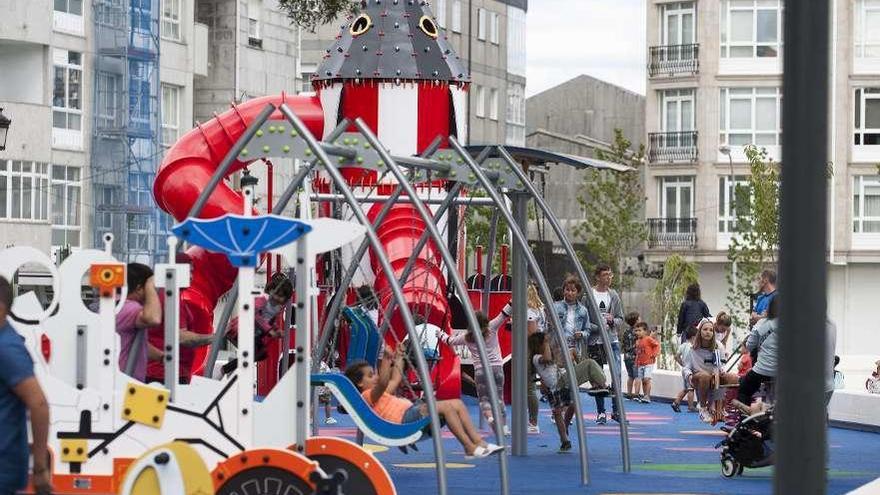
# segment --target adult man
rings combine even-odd
[[[51,493],[51,483],[47,442],[49,425],[49,408],[45,397],[34,375],[33,362],[20,335],[13,328],[6,319],[13,302],[12,288],[6,278],[0,277],[0,365],[0,440],[0,495],[10,495],[26,486],[28,479],[28,453],[27,416],[29,412],[33,442],[33,485],[39,495]]]
[[[605,320],[612,350],[612,358],[616,364],[617,373],[621,372],[621,352],[617,329],[624,321],[624,314],[619,294],[611,286],[613,279],[613,273],[610,266],[606,264],[599,264],[594,271],[595,284],[593,288],[594,297],[600,313],[599,317]],[[598,325],[591,322],[589,335],[587,339],[588,355],[602,367],[609,362],[606,358],[603,337]],[[595,396],[599,418],[597,422],[605,417],[605,396]],[[612,400],[613,411],[612,419],[619,421],[616,405]]]
[[[758,286],[759,294],[757,298],[752,312],[750,316],[750,325],[753,326],[760,320],[766,318],[770,303],[776,295],[776,272],[772,270],[764,270],[759,277]]]
[[[154,283],[152,269],[145,265],[138,263],[128,263],[127,268],[127,298],[116,317],[116,332],[120,335],[121,343],[118,363],[121,371],[126,372],[129,355],[133,353],[134,365],[131,376],[141,381],[145,381],[148,357],[148,345],[145,334],[142,345],[136,347],[137,335],[149,328],[158,325],[162,322],[162,313],[157,292]]]

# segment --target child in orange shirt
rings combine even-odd
[[[637,374],[643,394],[637,400],[642,403],[650,403],[651,384],[652,376],[654,370],[656,359],[660,351],[660,343],[650,335],[647,323],[643,322],[638,322],[634,328],[638,339],[636,343],[636,362]]]
[[[386,350],[377,371],[364,360],[356,361],[347,368],[345,374],[358,389],[366,402],[379,416],[388,421],[399,424],[417,421],[428,415],[426,404],[420,400],[415,403],[403,398],[392,395],[388,391],[396,391],[402,380],[403,356],[403,346],[398,345],[393,353]],[[466,407],[460,399],[436,400],[437,411],[445,421],[448,427],[464,448],[466,459],[481,458],[503,451],[502,447],[484,441],[472,422]]]

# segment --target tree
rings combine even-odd
[[[470,256],[475,250],[478,245],[484,248],[483,256],[487,255],[485,251],[488,247],[491,230],[491,221],[496,208],[492,206],[482,206],[470,205],[465,208],[464,220],[467,236],[467,255]],[[493,257],[493,272],[497,273],[500,269],[500,258],[499,251],[501,244],[506,244],[509,231],[508,224],[502,215],[498,214],[494,245],[496,253]],[[485,198],[489,196],[481,189],[476,189],[470,194],[470,198]]]
[[[354,0],[278,0],[279,9],[289,17],[292,23],[312,32],[319,26],[329,23],[341,16],[355,13],[359,10],[361,2]]]
[[[733,201],[731,207],[734,213],[733,235],[728,250],[728,259],[731,263],[728,268],[727,279],[729,289],[728,302],[735,328],[744,328],[747,323],[751,300],[750,296],[757,278],[762,270],[775,266],[779,239],[779,199],[780,175],[779,164],[772,160],[765,149],[750,145],[745,148],[745,153],[750,165],[750,175],[745,184],[737,184],[734,189]],[[734,265],[736,273],[734,278]]]
[[[652,291],[651,298],[655,319],[661,323],[661,339],[662,346],[659,364],[661,368],[670,369],[673,360],[672,358],[677,342],[675,338],[677,325],[678,311],[683,300],[688,286],[697,282],[699,277],[696,264],[687,261],[679,255],[671,255],[664,264],[661,277]]]
[[[597,159],[633,166],[633,171],[621,172],[604,169],[590,169],[577,199],[585,212],[585,220],[575,227],[575,234],[585,240],[586,249],[579,253],[587,273],[591,273],[598,263],[608,263],[617,276],[614,285],[620,290],[626,290],[634,284],[634,276],[623,271],[624,258],[648,238],[643,215],[643,208],[646,200],[641,179],[641,170],[645,149],[643,144],[635,152],[630,149],[632,142],[625,137],[620,129],[614,129],[614,141],[609,152],[596,150]]]

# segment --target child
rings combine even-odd
[[[461,345],[467,345],[473,359],[474,373],[480,408],[489,425],[493,425],[495,419],[492,413],[488,382],[486,378],[486,367],[493,374],[498,399],[502,415],[506,412],[503,402],[504,380],[503,361],[498,336],[498,331],[506,319],[510,311],[509,303],[490,323],[482,312],[476,312],[476,316],[481,328],[481,335],[489,362],[485,367],[479,358],[479,352],[474,333],[470,331],[450,336],[437,327],[436,332],[437,338],[450,346]],[[505,435],[509,435],[509,429],[506,423],[506,417],[501,417],[502,425]]]
[[[551,406],[561,443],[559,451],[564,452],[571,450],[571,443],[568,436],[568,427],[575,413],[575,407],[572,401],[573,395],[564,369],[560,369],[553,358],[549,340],[546,333],[537,332],[528,337],[528,342],[530,359],[542,381],[542,386],[547,389],[548,402]],[[575,375],[578,386],[583,383],[590,382],[591,388],[588,394],[596,396],[605,396],[609,395],[603,371],[594,360],[587,358],[575,365]]]
[[[635,335],[635,326],[641,318],[638,312],[631,312],[626,315],[625,320],[627,327],[624,331],[621,340],[622,349],[624,356],[624,362],[627,372],[628,377],[627,382],[627,392],[626,397],[631,400],[638,395],[638,390],[634,388],[637,376],[637,370],[635,365],[636,353],[635,343],[637,339]]]
[[[563,326],[563,333],[566,338],[566,343],[574,361],[580,361],[581,353],[579,347],[585,342],[591,331],[591,323],[588,310],[580,301],[583,286],[578,278],[568,275],[563,284],[563,300],[554,303],[554,308]]]
[[[394,352],[384,352],[378,371],[363,360],[356,361],[347,368],[345,375],[356,385],[362,396],[375,413],[387,421],[400,424],[417,421],[428,415],[427,406],[421,399],[415,403],[403,398],[392,395],[387,390],[395,391],[401,383],[402,377],[401,370],[403,366],[403,346],[398,346]],[[465,405],[460,399],[436,400],[437,411],[445,421],[449,429],[463,446],[466,459],[482,458],[503,451],[502,447],[484,441],[472,423]]]
[[[636,335],[638,339],[636,343],[636,357],[637,375],[641,384],[642,394],[637,400],[642,403],[649,404],[650,402],[651,384],[652,376],[657,356],[659,355],[660,345],[649,333],[648,326],[646,322],[638,322],[635,326]]]
[[[866,381],[866,389],[869,393],[874,394],[880,394],[880,359],[874,363],[877,367],[870,377]]]
[[[323,423],[326,425],[334,425],[338,423],[336,419],[332,417],[331,404],[331,391],[326,387],[322,386],[318,386],[316,390],[319,404],[324,407],[325,418]],[[327,373],[332,371],[325,361],[321,361],[320,366],[320,373]]]
[[[713,399],[714,392],[721,384],[732,384],[738,382],[735,374],[722,372],[722,348],[715,338],[715,326],[712,320],[705,318],[698,323],[697,332],[690,355],[690,362],[686,364],[691,376],[690,380],[696,392],[702,420],[713,424],[722,418],[723,413],[720,409],[720,404],[714,403]]]
[[[274,275],[264,288],[264,294],[254,298],[254,362],[264,361],[268,355],[266,347],[268,339],[283,337],[281,326],[283,316],[282,311],[287,303],[291,298],[293,293],[293,284],[285,274],[279,272]],[[234,343],[238,340],[238,316],[236,315],[229,322],[226,338]],[[237,366],[237,358],[233,358],[222,367],[223,374],[230,374]]]
[[[672,409],[677,413],[681,413],[680,404],[685,395],[687,395],[688,401],[688,412],[694,412],[698,411],[695,406],[693,389],[690,383],[690,374],[686,365],[690,360],[690,353],[697,333],[695,327],[689,327],[685,330],[686,334],[686,341],[679,346],[674,356],[675,361],[681,366],[681,373],[683,384],[683,388],[672,403]]]

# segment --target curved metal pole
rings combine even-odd
[[[486,191],[499,207],[498,208],[508,224],[514,240],[523,252],[538,284],[538,288],[547,302],[553,301],[550,290],[524,235],[512,215],[507,209],[504,200],[494,188],[482,170],[454,138],[450,137],[449,142],[460,155]],[[569,353],[565,351],[567,347],[561,335],[563,327],[555,310],[548,311],[552,322],[557,330],[557,336],[561,341],[563,352],[561,352],[565,364],[567,377],[574,401],[576,410],[575,419],[578,438],[582,483],[589,484],[589,470],[586,437],[583,421],[583,413],[580,399],[579,386],[576,379],[575,370]]]
[[[405,301],[402,289],[394,276],[394,272],[378,238],[369,221],[361,209],[352,191],[348,186],[341,174],[315,137],[285,103],[278,107],[291,124],[296,128],[318,158],[325,165],[325,170],[346,200],[359,222],[366,227],[366,234],[384,273],[385,273],[394,296],[399,301]],[[430,380],[426,361],[422,353],[415,353],[417,369],[425,394],[430,399],[425,402],[428,408],[433,435],[432,440],[436,458],[439,494],[447,495],[447,479],[439,416],[436,402],[433,398],[433,385]],[[418,336],[414,328],[414,321],[408,306],[402,304],[400,313],[412,342],[418,341]],[[385,151],[380,145],[376,150]]]
[[[378,139],[360,118],[355,120],[355,125],[377,152],[412,200],[412,204],[424,222],[431,235],[437,242],[437,247],[445,264],[449,267],[455,267],[456,263],[447,246],[429,211],[390,154],[381,144]],[[494,424],[496,437],[498,444],[504,447],[504,439],[503,428],[500,420],[503,416],[499,407],[499,398],[497,393],[495,380],[490,368],[484,342],[481,338],[475,338],[473,343],[476,343],[481,361],[484,367],[484,376],[488,383],[491,410],[495,419]],[[499,460],[501,479],[501,493],[505,495],[509,494],[509,483],[506,451],[499,454]],[[481,328],[468,298],[464,298],[463,307],[471,329],[476,332]],[[452,280],[455,287],[459,294],[467,295],[466,286],[456,270],[451,270]],[[419,342],[411,336],[411,342]],[[416,352],[417,356],[423,357],[422,353]]]
[[[369,239],[365,238],[352,258],[353,262],[348,266],[337,288],[337,292],[331,300],[331,304],[325,315],[325,322],[320,332],[318,344],[313,352],[313,371],[318,372],[320,360],[323,356],[333,327],[341,310],[342,304],[345,299],[345,293],[358,269],[360,261],[366,254],[370,244]],[[382,223],[403,192],[403,188],[398,184],[390,196],[385,202],[373,222],[374,228]],[[441,142],[439,138],[433,141],[423,154],[430,154],[435,151]],[[384,335],[384,332],[380,331],[380,335]]]
[[[503,146],[498,146],[496,149],[527,190],[550,223],[557,236],[566,251],[567,255],[577,271],[578,275],[584,282],[587,288],[588,302],[594,314],[601,315],[596,304],[592,288],[582,265],[578,260],[572,244],[559,223],[557,218],[531,182]],[[623,470],[627,473],[631,471],[631,463],[629,446],[628,427],[626,421],[626,415],[622,398],[620,382],[621,372],[616,359],[609,359],[609,365],[611,369],[614,398],[620,419],[619,426],[621,434],[621,443]],[[604,319],[599,316],[599,326],[603,339],[606,354],[611,357],[613,353],[610,342],[609,335]]]

